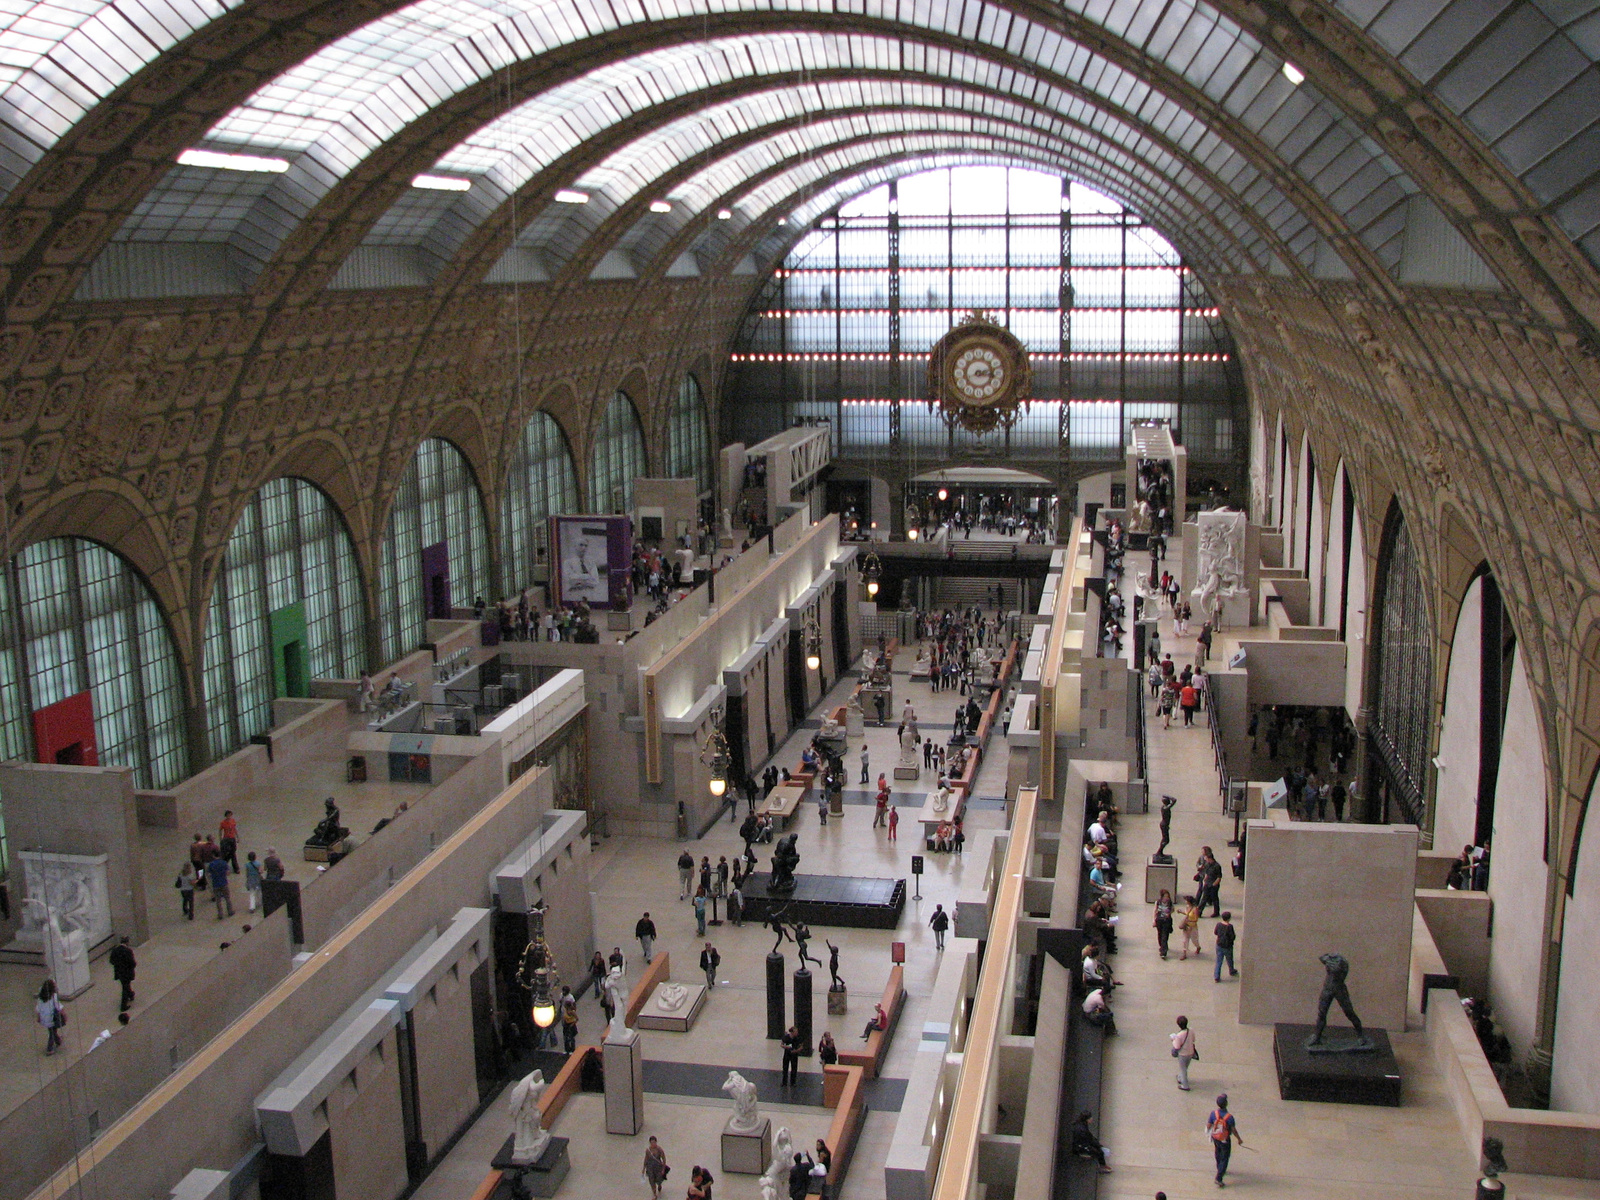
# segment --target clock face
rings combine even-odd
[[[962,349],[955,357],[951,367],[951,382],[956,393],[964,402],[981,405],[991,403],[1005,388],[1007,381],[1006,366],[999,353],[985,344]]]

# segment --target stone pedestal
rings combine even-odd
[[[829,794],[829,814],[835,816],[842,816],[844,812],[844,808],[842,792],[835,791]]]
[[[529,1194],[542,1198],[554,1197],[570,1168],[568,1153],[569,1138],[551,1137],[539,1159],[532,1163],[522,1164],[514,1162],[511,1156],[514,1137],[508,1137],[491,1162],[491,1168],[502,1171],[504,1181],[508,1183],[512,1175],[519,1174]]]
[[[1160,863],[1152,856],[1147,862],[1145,876],[1145,903],[1152,904],[1158,900],[1162,889],[1166,889],[1177,903],[1179,897],[1177,887],[1178,868],[1175,860],[1168,863]]]
[[[797,1032],[800,1045],[799,1054],[807,1058],[813,1053],[813,997],[811,972],[803,965],[793,975],[794,1011],[793,1024]]]
[[[844,988],[831,988],[827,993],[827,1011],[830,1016],[846,1015],[848,1011],[848,991]]]
[[[846,710],[846,732],[848,738],[860,740],[864,736],[864,728],[865,724],[863,711],[858,705],[849,705]]]
[[[349,852],[349,846],[348,839],[341,839],[332,843],[326,844],[308,841],[303,848],[304,861],[328,863],[344,856]]]
[[[757,1129],[750,1131],[734,1131],[732,1117],[727,1121],[721,1136],[721,1161],[723,1172],[752,1175],[764,1174],[771,1162],[771,1119],[763,1117]]]
[[[783,954],[774,952],[766,957],[767,1003],[767,1040],[781,1040],[786,1032],[785,1009],[785,960]]]
[[[631,1136],[641,1131],[644,1116],[643,1095],[642,1051],[640,1035],[632,1029],[615,1038],[608,1036],[602,1047],[605,1087],[606,1132]]]
[[[914,761],[911,765],[897,764],[893,770],[893,778],[897,780],[918,780],[920,776],[920,768]]]

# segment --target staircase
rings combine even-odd
[[[959,609],[975,606],[990,609],[994,607],[993,590],[997,584],[1001,589],[1002,610],[1007,611],[1018,606],[1020,581],[1013,579],[989,579],[940,576],[935,578],[933,593],[937,607]]]

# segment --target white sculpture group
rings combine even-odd
[[[733,1114],[727,1130],[734,1133],[752,1133],[758,1131],[761,1126],[756,1086],[736,1070],[730,1070],[721,1089],[732,1098]]]
[[[1246,595],[1245,573],[1243,564],[1245,535],[1247,518],[1244,513],[1220,511],[1200,513],[1197,520],[1199,533],[1197,583],[1192,594],[1195,606],[1214,628],[1218,627],[1225,600]]]
[[[51,912],[42,900],[27,898],[23,904],[24,922],[37,929],[41,940],[46,967],[60,994],[70,997],[80,994],[90,986],[89,947],[84,929],[66,914]]]
[[[794,1149],[790,1132],[786,1127],[779,1127],[775,1134],[772,1157],[768,1169],[760,1178],[762,1200],[781,1200],[789,1194],[788,1187],[789,1173],[793,1163]]]

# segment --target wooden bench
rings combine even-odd
[[[865,1072],[860,1066],[829,1065],[824,1067],[824,1105],[834,1110],[834,1116],[825,1141],[833,1157],[827,1179],[829,1195],[838,1197],[866,1114],[864,1098]]]
[[[904,967],[898,964],[891,968],[887,984],[880,1001],[888,1018],[887,1028],[873,1031],[860,1050],[840,1050],[839,1061],[841,1065],[862,1067],[870,1078],[877,1078],[880,1074],[890,1041],[895,1031],[905,998],[903,983]]]
[[[581,1089],[582,1077],[586,1066],[592,1061],[599,1062],[602,1048],[592,1045],[577,1047],[551,1081],[538,1102],[541,1114],[541,1126],[549,1130],[571,1096]],[[503,1171],[491,1170],[471,1195],[471,1200],[488,1200],[495,1195],[502,1181]]]
[[[633,1027],[640,1012],[655,988],[661,983],[670,981],[670,956],[668,952],[661,951],[656,953],[651,963],[647,966],[630,992],[624,1015],[624,1024],[628,1027]]]

